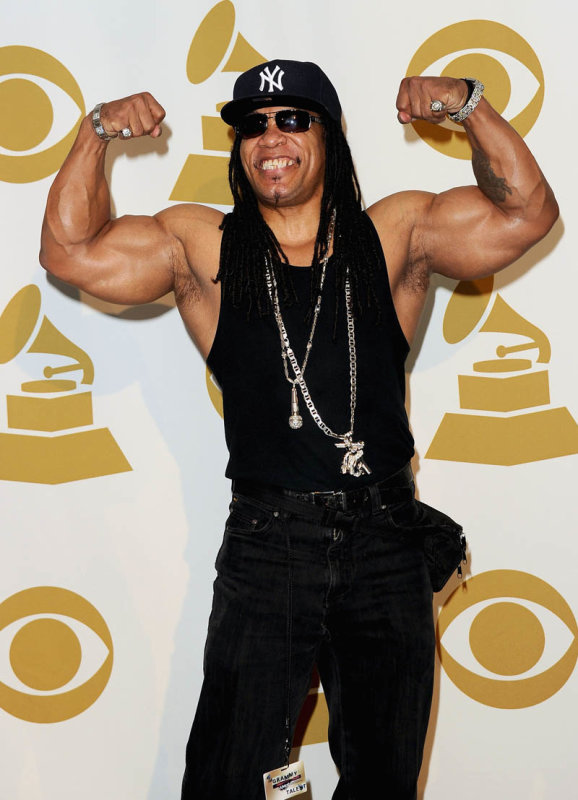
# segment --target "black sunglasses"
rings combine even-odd
[[[301,133],[310,129],[312,121],[323,124],[322,118],[311,114],[307,111],[299,109],[283,109],[275,112],[254,113],[241,118],[235,127],[236,132],[244,139],[254,138],[262,135],[267,131],[269,118],[274,118],[277,128],[283,133]]]

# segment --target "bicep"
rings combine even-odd
[[[155,217],[135,216],[125,216],[110,222],[90,241],[66,248],[62,255],[60,271],[51,270],[64,280],[103,300],[125,304],[133,304],[149,302],[157,299],[172,289],[174,278],[174,263],[176,255],[176,241]]]
[[[453,189],[433,196],[415,225],[414,236],[430,271],[460,280],[470,280],[497,272],[510,264],[522,255],[546,233],[542,226],[525,217],[506,213],[493,203],[475,186],[468,186]]]

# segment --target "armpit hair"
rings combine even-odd
[[[423,293],[427,291],[429,287],[431,273],[427,261],[422,250],[417,243],[413,243],[410,250],[408,261],[401,278],[401,282],[404,287],[416,293]]]
[[[423,262],[418,264],[410,264],[405,270],[402,277],[402,285],[415,293],[422,293],[428,291],[430,280],[430,272],[426,265]]]
[[[201,288],[199,283],[187,264],[183,265],[178,258],[176,253],[172,250],[171,257],[171,262],[174,278],[174,291],[175,299],[178,305],[191,305],[200,301],[201,297]]]

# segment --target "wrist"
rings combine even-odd
[[[79,148],[86,153],[107,153],[108,142],[98,137],[95,133],[92,121],[92,110],[82,121],[80,126],[77,139],[75,143],[75,149]]]
[[[460,109],[453,113],[448,113],[449,119],[455,122],[462,122],[474,111],[482,97],[484,86],[481,82],[473,78],[465,78],[461,79],[468,88],[466,100]]]
[[[114,132],[110,133],[105,130],[103,122],[101,119],[101,110],[104,103],[101,102],[97,104],[89,115],[94,133],[102,141],[107,143],[118,136],[118,133]]]

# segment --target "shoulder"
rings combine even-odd
[[[192,233],[214,230],[218,230],[224,217],[224,213],[213,208],[198,204],[188,203],[171,206],[155,214],[155,218],[165,229],[168,233],[178,238],[184,238]]]
[[[428,213],[436,195],[428,192],[415,190],[395,193],[379,200],[367,209],[367,213],[372,220],[381,237],[401,224],[402,230],[414,228]]]
[[[425,223],[429,216],[435,195],[424,191],[405,191],[390,195],[378,201],[367,209],[367,213],[377,230],[388,267],[389,279],[393,289],[400,285],[423,284],[423,272],[427,272],[427,262],[421,234]],[[421,280],[415,280],[419,274]]]
[[[185,276],[192,275],[201,280],[215,274],[215,266],[218,262],[222,235],[220,228],[224,216],[222,212],[207,206],[196,204],[179,204],[167,208],[155,215],[155,219],[164,229],[171,242],[173,266],[176,272],[182,272]]]

